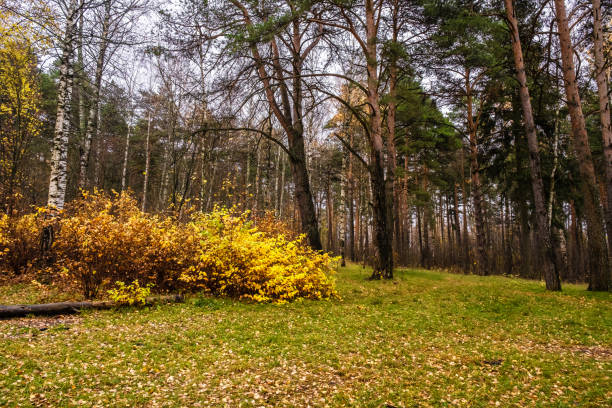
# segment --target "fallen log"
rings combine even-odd
[[[114,308],[122,305],[108,301],[81,301],[79,302],[62,302],[42,304],[20,305],[0,305],[0,319],[16,317],[21,317],[29,315],[53,315],[72,314],[85,309],[96,309],[98,310]],[[157,303],[164,303],[179,302],[183,301],[183,295],[176,295],[160,296],[147,298],[145,305],[149,305]]]

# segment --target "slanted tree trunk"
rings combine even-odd
[[[287,153],[295,187],[295,195],[300,218],[302,232],[306,234],[310,246],[316,250],[322,249],[320,234],[308,174],[305,150],[302,104],[303,103],[302,76],[303,63],[320,39],[320,35],[305,47],[303,41],[306,37],[300,27],[300,18],[295,18],[291,23],[290,39],[284,43],[290,45],[290,58],[292,77],[291,82],[293,90],[289,91],[284,69],[281,64],[281,57],[276,37],[267,41],[267,45],[271,48],[273,57],[271,61],[265,61],[260,53],[257,42],[251,40],[248,44],[257,74],[263,86],[264,93],[271,110],[287,135],[288,141]],[[232,0],[232,4],[241,12],[244,24],[248,27],[253,27],[251,16],[245,2],[237,0]],[[273,75],[269,74],[267,66],[271,64]]]
[[[587,223],[588,253],[590,272],[588,289],[596,291],[607,291],[610,287],[610,275],[606,242],[605,237],[603,217],[601,210],[593,162],[586,129],[578,88],[573,58],[574,51],[570,36],[570,31],[566,14],[564,0],[554,0],[560,43],[563,73],[567,103],[571,119],[573,144],[579,164],[584,207],[584,215]]]
[[[79,188],[85,188],[87,184],[87,167],[90,154],[92,139],[98,125],[96,117],[100,100],[100,91],[107,48],[108,48],[108,41],[112,0],[106,0],[104,4],[104,15],[102,29],[102,33],[100,39],[99,49],[96,61],[96,67],[93,85],[93,92],[85,136],[80,150],[79,165]]]
[[[313,249],[318,250],[322,249],[317,220],[308,176],[303,133],[301,132],[294,133],[290,131],[289,144],[289,161],[292,174],[295,185],[295,194],[298,207],[301,224],[301,230],[305,233],[308,238],[308,242]]]
[[[610,101],[608,93],[608,87],[603,47],[604,36],[602,26],[601,0],[592,0],[593,26],[593,30],[594,40],[593,49],[595,68],[595,77],[598,89],[599,107],[605,167],[605,178],[607,205],[605,215],[607,229],[608,245],[609,251],[612,251],[612,126],[610,116]]]
[[[73,77],[74,73],[72,60],[74,51],[74,43],[77,26],[79,10],[77,0],[71,0],[67,14],[67,18],[64,36],[62,40],[62,52],[59,72],[57,110],[53,141],[48,199],[47,206],[62,210],[65,200],[67,180],[67,155],[70,126],[70,117],[72,98]]]
[[[523,114],[523,118],[528,144],[531,181],[535,207],[535,214],[536,232],[538,243],[538,251],[546,283],[546,289],[556,291],[561,290],[561,285],[559,277],[559,266],[555,263],[556,259],[553,249],[550,230],[548,226],[541,171],[538,142],[532,110],[520,40],[517,20],[514,13],[513,0],[505,0],[506,14],[510,30],[516,74],[519,85],[519,92]]]

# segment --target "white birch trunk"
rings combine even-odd
[[[126,187],[126,183],[127,169],[129,154],[129,150],[131,134],[131,116],[130,118],[130,123],[128,123],[128,129],[126,137],[126,142],[125,147],[123,164],[122,168],[121,191],[125,191]]]
[[[143,187],[142,206],[141,208],[144,213],[146,206],[147,194],[149,174],[150,162],[150,140],[151,118],[151,111],[148,115],[148,120],[146,142],[146,152],[144,178]]]
[[[77,26],[78,4],[76,0],[71,0],[68,12],[66,25],[62,48],[62,52],[58,90],[58,98],[56,119],[52,149],[50,178],[48,196],[48,206],[60,210],[64,207],[67,179],[67,155],[70,125],[70,117],[72,97],[73,76],[74,74],[72,60],[74,49],[74,42]]]

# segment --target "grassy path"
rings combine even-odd
[[[282,306],[246,304],[226,299],[195,298],[183,305],[165,305],[149,309],[93,312],[70,318],[23,319],[0,322],[0,406],[196,407],[201,406],[253,407],[330,406],[336,407],[497,406],[612,407],[612,293],[587,293],[583,287],[565,285],[563,293],[546,293],[541,283],[498,277],[477,277],[416,270],[401,270],[393,282],[366,282],[368,272],[354,265],[338,273],[338,286],[342,299],[330,302],[300,302]],[[17,298],[13,290],[0,289],[0,304]]]

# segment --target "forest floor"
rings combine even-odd
[[[583,286],[565,285],[562,293],[546,293],[542,283],[511,278],[467,276],[420,270],[399,270],[394,281],[366,281],[369,272],[355,265],[338,271],[339,300],[298,302],[284,305],[251,304],[225,299],[195,297],[182,304],[159,305],[151,308],[85,312],[77,316],[15,319],[0,321],[0,406],[195,407],[201,406],[254,407],[314,407],[517,406],[612,407],[612,293],[588,293]],[[35,289],[24,285],[17,287],[0,287],[0,304],[36,300]]]

